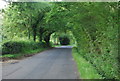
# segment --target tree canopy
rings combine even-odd
[[[3,36],[4,40],[13,38],[17,37],[21,38],[22,37],[26,37],[30,40],[32,36],[34,41],[39,40],[40,42],[44,41],[45,42],[49,45],[50,37],[54,32],[62,32],[66,33],[69,31],[71,31],[76,40],[77,44],[77,48],[78,52],[92,64],[104,78],[110,78],[108,79],[115,78],[113,79],[119,78],[119,74],[118,55],[118,27],[118,3],[114,2],[99,2],[101,3],[93,2],[81,2],[83,3],[77,2],[62,2],[46,3],[38,2],[40,3],[36,3],[30,2],[32,3],[24,2],[14,3],[16,2],[10,4],[8,8],[3,11],[4,15],[4,19],[3,24],[4,22],[3,32],[4,32]]]

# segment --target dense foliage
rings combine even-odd
[[[10,6],[3,11],[4,15],[3,24],[4,24],[3,31],[3,40],[5,40],[24,38],[28,37],[29,41],[30,40],[32,36],[32,38],[34,41],[39,40],[41,43],[43,39],[47,44],[49,44],[49,37],[53,31],[52,29],[51,31],[48,25],[49,24],[44,24],[46,23],[44,19],[44,17],[49,10],[50,12],[50,5],[46,3],[34,3],[22,2],[24,3],[20,2],[16,3],[15,2],[8,5]]]
[[[50,13],[51,19],[54,17],[56,17],[56,19],[53,19],[58,23],[62,23],[63,27],[67,28],[67,29],[72,31],[73,34],[76,39],[77,43],[77,48],[78,52],[86,58],[97,70],[100,75],[102,75],[103,78],[119,78],[119,74],[118,56],[118,45],[117,47],[118,41],[118,20],[117,22],[118,14],[118,4],[116,3],[92,3],[88,2],[90,3],[57,3],[53,4],[55,5],[53,9],[52,9]],[[59,19],[63,20],[64,21],[59,21]],[[56,16],[57,14],[57,18]],[[63,23],[64,22],[66,23]]]
[[[118,16],[118,4],[116,3],[110,2],[112,3],[106,2],[102,3],[94,3],[90,2],[78,3],[80,2],[75,3],[71,2],[72,3],[67,3],[61,2],[63,3],[58,2],[60,3],[11,3],[8,9],[3,10],[4,15],[3,40],[19,38],[24,38],[28,37],[29,41],[31,38],[31,34],[32,36],[34,41],[39,40],[40,42],[44,42],[49,46],[50,37],[52,33],[57,32],[66,32],[71,31],[75,38],[77,43],[77,49],[80,54],[94,66],[100,75],[104,78],[119,78],[120,73],[119,69],[118,60],[118,20],[117,22]]]
[[[27,49],[27,51],[31,50],[35,50],[40,48],[44,48],[48,46],[44,43],[35,42],[25,41],[27,42],[23,41],[7,41],[9,42],[5,42],[2,46],[3,50],[2,48],[2,53],[3,55],[7,54],[11,54],[24,53]]]
[[[69,45],[70,43],[70,41],[69,36],[68,38],[65,34],[64,36],[60,36],[59,38],[61,46],[62,45]]]

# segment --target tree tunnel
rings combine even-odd
[[[76,41],[71,31],[64,32],[62,31],[60,32],[55,32],[51,34],[50,39],[50,43],[54,44],[52,45],[67,45],[76,46]],[[60,40],[60,38],[63,38],[63,40]],[[64,40],[65,37],[66,40]],[[63,44],[62,43],[63,41]]]
[[[4,14],[5,19],[3,21],[4,26],[3,30],[4,36],[5,36],[9,39],[15,39],[14,36],[16,36],[20,39],[23,37],[26,40],[32,40],[30,39],[26,39],[28,36],[28,38],[32,37],[32,39],[36,42],[45,42],[49,46],[51,41],[54,44],[60,44],[60,41],[58,40],[60,35],[65,34],[69,36],[71,46],[73,44],[77,45],[77,52],[78,52],[96,68],[103,77],[110,78],[118,78],[120,74],[119,75],[120,71],[118,71],[118,65],[119,67],[118,60],[118,20],[117,22],[118,16],[118,4],[116,3],[108,3],[110,2],[104,3],[94,3],[90,2],[76,3],[66,3],[62,2],[56,3],[41,3],[43,2],[35,3],[28,3],[24,2],[26,3],[11,3],[9,7],[5,10],[1,10]],[[21,38],[20,35],[23,35]]]

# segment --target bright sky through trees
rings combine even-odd
[[[0,9],[2,9],[6,7],[7,3],[6,2],[1,0],[0,3]]]

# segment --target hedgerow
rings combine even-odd
[[[47,47],[48,46],[44,43],[34,42],[29,41],[31,42],[26,41],[28,42],[22,41],[10,41],[3,43],[2,48],[2,53],[3,55],[8,54],[12,54],[23,53],[27,50],[35,50],[41,48]]]

